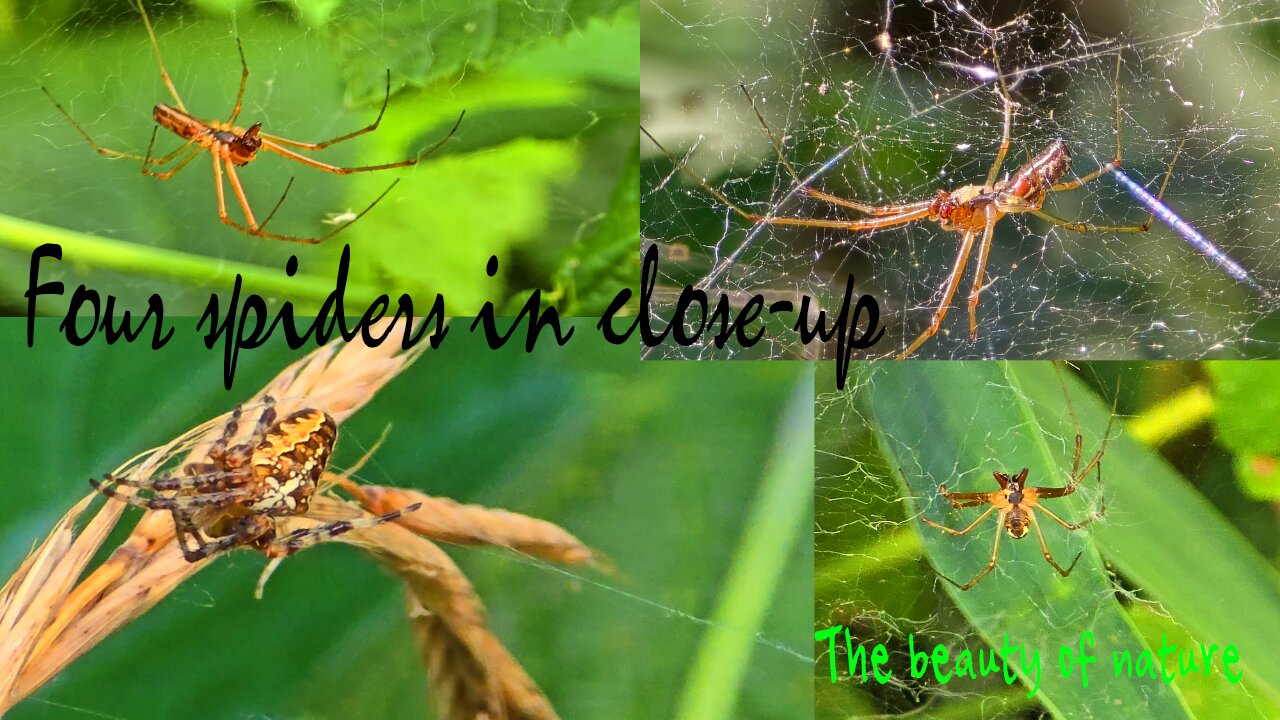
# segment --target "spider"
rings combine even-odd
[[[960,233],[961,239],[955,260],[941,288],[941,300],[927,328],[895,357],[900,360],[909,356],[939,331],[977,243],[976,271],[968,298],[969,340],[977,340],[977,309],[995,225],[1004,215],[1029,213],[1065,229],[1080,232],[1148,232],[1154,219],[1154,212],[1141,225],[1113,226],[1068,221],[1041,210],[1049,193],[1076,189],[1122,165],[1119,88],[1121,57],[1117,51],[1114,85],[1116,157],[1087,175],[1063,182],[1072,165],[1068,143],[1058,138],[1003,180],[997,180],[1011,144],[1014,108],[993,50],[999,81],[997,89],[1003,104],[1003,133],[996,157],[982,185],[967,185],[951,191],[939,189],[934,197],[916,201],[876,206],[811,189],[781,153],[781,144],[770,129],[745,86],[741,87],[781,162],[801,194],[838,207],[850,209],[871,217],[852,220],[837,220],[755,214],[745,210],[692,173],[642,126],[641,131],[688,177],[739,216],[752,223],[839,229],[849,231],[871,231],[926,220],[938,223],[944,231]],[[1170,163],[1156,199],[1161,198],[1175,165]]]
[[[109,149],[98,144],[43,85],[42,90],[81,136],[100,154],[110,157],[140,160],[142,174],[165,180],[172,178],[203,151],[207,150],[212,158],[219,219],[225,224],[251,236],[311,244],[322,243],[363,216],[383,199],[398,182],[394,181],[366,207],[347,222],[319,237],[303,237],[267,232],[265,228],[288,194],[293,179],[263,222],[257,222],[236,170],[254,160],[261,149],[313,168],[342,175],[412,166],[434,153],[455,134],[465,113],[461,114],[447,135],[422,154],[409,160],[376,165],[345,167],[324,163],[289,149],[319,150],[376,130],[386,110],[390,92],[390,69],[387,73],[384,101],[375,120],[364,128],[321,142],[299,142],[263,132],[261,121],[244,128],[235,124],[240,114],[249,73],[242,46],[237,41],[242,73],[234,106],[227,120],[202,120],[189,113],[165,68],[153,27],[140,0],[135,0],[134,5],[141,14],[161,76],[176,105],[155,104],[152,113],[155,124],[146,155],[141,156]],[[152,157],[157,132],[162,126],[185,141],[168,155]],[[234,221],[227,213],[223,176],[224,171],[244,215],[245,223]],[[171,162],[169,170],[157,170]]]
[[[999,491],[958,493],[948,491],[945,485],[939,486],[939,492],[956,508],[967,508],[990,504],[989,508],[964,529],[957,530],[921,517],[921,522],[955,536],[967,535],[993,513],[998,512],[998,523],[1014,540],[1026,537],[1029,527],[1034,528],[1045,560],[1064,578],[1069,576],[1083,553],[1079,552],[1065,570],[1051,555],[1036,517],[1038,511],[1070,531],[1078,530],[1105,514],[1105,499],[1102,495],[1101,461],[1110,437],[1115,414],[1114,407],[1099,449],[1089,462],[1081,469],[1082,437],[1069,396],[1063,383],[1068,411],[1076,430],[1072,472],[1065,487],[1032,487],[1025,485],[1030,469],[1024,468],[1014,475],[993,471],[993,476],[1000,487]],[[1041,500],[1064,497],[1075,492],[1081,479],[1095,469],[1099,488],[1099,510],[1078,523],[1069,523],[1042,505]],[[989,564],[971,580],[963,585],[940,573],[938,575],[962,591],[969,590],[993,570],[997,562],[1001,533],[997,527]]]
[[[180,473],[137,481],[108,474],[101,481],[90,478],[90,484],[104,495],[146,509],[170,511],[174,520],[177,540],[186,560],[194,562],[235,547],[253,548],[273,558],[283,557],[354,529],[391,521],[420,507],[418,503],[373,518],[335,521],[277,536],[274,517],[304,515],[330,458],[337,435],[337,423],[324,411],[312,408],[299,410],[278,421],[272,397],[263,397],[264,408],[247,442],[230,445],[240,428],[243,407],[236,408],[207,453],[207,461],[187,463]]]

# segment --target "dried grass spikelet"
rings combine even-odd
[[[560,563],[599,563],[590,549],[553,524],[502,511],[491,511],[405,491],[355,485],[347,476],[330,475],[332,483],[351,492],[361,503],[344,500],[327,491],[316,497],[308,516],[283,519],[281,531],[342,518],[370,517],[395,503],[424,500],[425,517],[358,529],[337,538],[363,549],[399,575],[408,590],[409,617],[428,672],[429,685],[442,720],[554,720],[558,716],[534,683],[486,627],[483,604],[455,564],[428,537],[461,544],[496,544]],[[190,564],[177,546],[168,512],[146,511],[128,538],[99,566],[84,576],[86,567],[119,519],[124,503],[106,502],[77,535],[74,525],[98,494],[83,498],[57,523],[46,540],[29,555],[0,592],[0,715],[37,689],[111,633],[138,617],[218,556]],[[404,352],[391,337],[381,347],[369,348],[358,341],[321,347],[286,368],[254,398],[272,395],[281,414],[309,406],[327,410],[340,424],[429,347],[425,341]],[[142,480],[203,455],[226,421],[226,415],[210,420],[169,443],[138,456],[114,472]],[[256,417],[250,401],[240,431],[247,436]]]

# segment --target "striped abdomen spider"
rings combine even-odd
[[[135,0],[135,6],[141,15],[162,78],[174,102],[174,106],[161,103],[154,106],[152,113],[155,125],[146,155],[138,155],[105,148],[95,141],[45,87],[41,88],[71,125],[98,153],[109,157],[140,160],[143,175],[169,180],[206,149],[212,158],[219,219],[225,224],[252,236],[312,244],[323,242],[364,215],[386,196],[399,180],[394,181],[366,207],[348,221],[319,237],[304,237],[269,232],[264,229],[288,194],[292,179],[262,224],[257,222],[236,170],[255,159],[261,149],[313,168],[340,175],[413,166],[436,151],[456,132],[464,114],[460,116],[446,136],[417,157],[393,163],[351,167],[328,164],[303,155],[292,149],[319,150],[376,130],[386,110],[390,92],[390,73],[388,69],[384,101],[375,120],[364,128],[321,142],[299,142],[263,132],[261,121],[244,128],[235,124],[241,110],[249,73],[243,50],[237,38],[242,73],[234,106],[227,120],[201,120],[188,111],[166,70],[152,25],[140,0]],[[163,157],[152,157],[158,129],[162,127],[180,137],[185,143]],[[224,185],[224,172],[244,216],[243,224],[234,220],[227,213]],[[166,171],[158,169],[173,163]]]
[[[944,231],[960,233],[961,238],[954,262],[939,291],[941,296],[926,329],[895,355],[899,360],[910,355],[940,330],[976,245],[975,273],[968,298],[969,340],[977,339],[977,308],[983,287],[995,224],[1007,214],[1031,214],[1063,228],[1078,232],[1148,232],[1154,219],[1154,212],[1140,225],[1100,225],[1064,220],[1041,209],[1050,193],[1075,189],[1122,166],[1119,87],[1121,58],[1117,52],[1114,91],[1116,148],[1114,158],[1087,175],[1064,181],[1071,168],[1071,154],[1065,141],[1059,138],[1003,180],[998,179],[1011,144],[1014,106],[996,60],[997,91],[1003,104],[1003,133],[994,161],[982,185],[967,185],[951,191],[939,189],[934,197],[906,203],[874,205],[832,195],[809,187],[782,154],[781,146],[745,87],[741,86],[783,166],[801,195],[871,217],[847,220],[781,216],[748,212],[696,175],[642,127],[644,134],[689,178],[740,217],[754,224],[830,228],[852,232],[873,231],[925,220],[937,223]],[[1167,168],[1157,199],[1162,196],[1176,162],[1177,154]]]

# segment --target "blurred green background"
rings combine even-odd
[[[400,184],[366,216],[319,248],[251,237],[219,223],[209,158],[198,159],[168,182],[142,176],[134,161],[109,159],[94,153],[39,90],[43,84],[102,146],[142,154],[152,133],[151,106],[172,102],[160,79],[139,13],[125,0],[91,3],[0,1],[0,279],[0,312],[23,313],[29,251],[40,242],[61,241],[68,252],[57,276],[120,296],[131,308],[158,290],[173,314],[199,314],[210,292],[226,290],[243,262],[253,283],[261,274],[285,285],[269,295],[313,305],[318,296],[308,277],[331,287],[341,245],[352,244],[351,295],[367,297],[370,289],[445,295],[452,315],[473,314],[486,299],[501,307],[528,290],[543,288],[566,314],[597,313],[620,287],[635,283],[638,26],[635,4],[620,0],[579,3],[541,2],[516,4],[451,0],[293,0],[286,2],[222,0],[146,3],[169,71],[188,108],[200,119],[227,118],[241,73],[234,38],[242,40],[250,73],[241,125],[262,121],[265,131],[296,140],[319,141],[363,127],[376,116],[390,68],[393,95],[378,131],[312,154],[335,165],[364,165],[398,161],[421,153],[445,135],[461,111],[468,112],[458,134],[432,157],[412,168],[338,177],[265,153],[239,172],[260,221],[293,177],[297,180],[271,226],[276,232],[315,237],[333,228],[325,219],[364,208],[397,177]],[[299,254],[302,278],[287,283],[282,270],[287,256]],[[485,261],[492,253],[502,261],[497,281],[484,276]],[[156,154],[177,146],[176,138],[161,130]],[[166,250],[178,251],[198,268],[184,271]],[[228,186],[229,213],[240,217]],[[51,300],[41,311],[55,313],[59,302]]]
[[[1016,542],[1005,536],[994,571],[965,593],[950,587],[929,566],[964,584],[987,565],[997,525],[994,514],[965,537],[952,537],[917,521],[919,514],[960,530],[986,508],[954,509],[937,493],[941,484],[956,492],[995,491],[991,473],[1029,468],[1031,486],[1062,487],[1070,474],[1076,429],[1051,363],[920,362],[855,365],[848,392],[818,397],[816,427],[815,574],[817,627],[849,626],[856,642],[888,646],[895,682],[862,684],[844,675],[833,685],[825,646],[814,665],[819,719],[913,714],[936,718],[1175,718],[1271,718],[1280,714],[1280,613],[1280,475],[1277,471],[1280,368],[1269,362],[1215,363],[1087,363],[1063,373],[1083,440],[1083,464],[1098,451],[1119,388],[1115,424],[1101,464],[1106,516],[1073,533],[1047,520],[1041,524],[1050,552],[1064,565],[1083,550],[1079,566],[1063,580],[1044,562],[1033,534]],[[1044,664],[1039,696],[1028,700],[1030,686],[998,679],[955,678],[946,687],[907,676],[907,638],[914,633],[916,649],[942,643],[954,653],[1002,646],[1006,632],[1012,642],[1039,648]],[[1241,654],[1242,684],[1228,684],[1218,662],[1211,676],[1190,675],[1169,686],[1147,679],[1114,678],[1111,651],[1161,649],[1162,636],[1184,651],[1197,643],[1234,644]],[[1088,688],[1057,674],[1057,650],[1089,630],[1098,640]],[[1074,495],[1045,503],[1067,522],[1079,522],[1100,506],[1097,479],[1091,472]],[[825,368],[817,374],[818,388],[835,380]]]
[[[430,494],[517,511],[558,523],[613,560],[618,576],[575,569],[566,574],[504,552],[448,547],[488,606],[492,628],[566,718],[790,718],[813,706],[806,637],[812,624],[811,457],[812,372],[803,366],[776,364],[636,363],[634,348],[607,346],[582,326],[569,345],[529,354],[513,347],[494,352],[457,324],[441,347],[426,354],[343,426],[334,466],[352,464],[392,424],[387,440],[360,476],[367,482],[418,488]],[[265,558],[243,551],[221,558],[136,622],[113,635],[10,714],[9,718],[158,717],[412,718],[430,716],[424,674],[405,621],[400,584],[353,548],[330,543],[284,562],[259,602],[251,596]],[[11,571],[96,475],[251,396],[295,355],[278,344],[242,356],[234,391],[222,391],[220,353],[207,351],[182,329],[161,352],[134,346],[73,348],[48,342],[26,350],[21,321],[0,323],[6,365],[2,488],[10,499],[0,512],[0,565]],[[676,714],[727,690],[729,703],[722,714]],[[697,665],[715,634],[716,649],[738,648]],[[735,577],[751,591],[744,596],[725,587]],[[772,477],[800,459],[804,471]]]
[[[1186,142],[1164,197],[1181,215],[1273,290],[1280,286],[1276,204],[1280,34],[1275,0],[1098,2],[1089,0],[1004,1],[974,4],[902,1],[770,4],[761,0],[699,0],[645,4],[641,11],[643,68],[641,123],[692,172],[752,213],[843,220],[859,214],[790,195],[795,183],[783,169],[739,85],[744,83],[801,178],[816,174],[815,189],[877,205],[915,201],[985,179],[1002,135],[1002,105],[992,82],[994,43],[1017,106],[1006,173],[1059,137],[1068,143],[1079,175],[1114,157],[1113,80],[1116,48],[1124,49],[1120,92],[1125,170],[1154,191],[1180,144]],[[964,300],[974,278],[973,258],[940,334],[919,350],[922,358],[1192,359],[1277,356],[1280,352],[1277,305],[1238,285],[1158,222],[1148,234],[1078,233],[1023,215],[998,222],[978,312],[978,342],[970,342]],[[836,305],[849,275],[879,302],[888,333],[871,358],[903,347],[927,325],[956,256],[960,236],[927,222],[872,233],[796,227],[752,227],[674,168],[672,161],[646,139],[642,143],[643,237],[673,248],[682,259],[666,262],[662,284],[675,287],[700,281],[734,292],[805,292]],[[1147,216],[1114,179],[1103,177],[1085,187],[1052,195],[1045,210],[1071,220],[1108,225],[1139,225]],[[796,349],[779,342],[771,353],[784,357]]]

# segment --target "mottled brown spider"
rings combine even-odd
[[[356,528],[391,521],[418,508],[418,503],[373,518],[335,521],[277,536],[274,517],[305,515],[332,453],[337,435],[337,423],[325,411],[312,408],[297,411],[278,421],[272,397],[263,397],[264,407],[247,442],[231,446],[240,426],[243,408],[237,406],[207,453],[206,461],[187,463],[179,473],[138,480],[108,474],[100,481],[90,478],[90,484],[105,495],[146,509],[171,511],[179,546],[188,561],[194,562],[235,547],[253,548],[271,557],[283,557]]]

